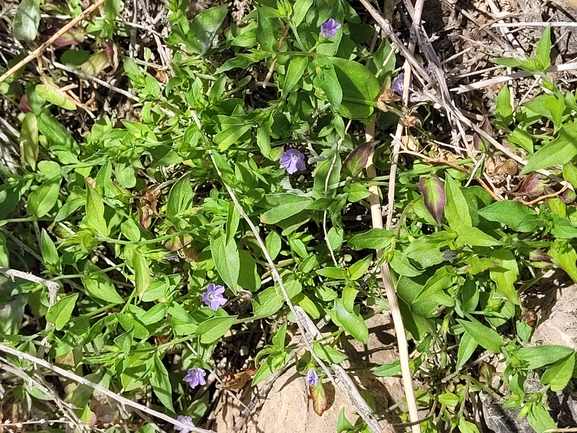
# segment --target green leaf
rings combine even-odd
[[[284,198],[281,204],[265,212],[260,219],[262,223],[269,224],[275,224],[301,212],[307,208],[313,201],[312,199],[305,197],[297,196],[290,194],[283,194]]]
[[[521,175],[534,171],[551,167],[555,165],[562,165],[571,161],[577,154],[577,122],[573,121],[564,125],[559,129],[557,137],[553,140],[545,144],[536,152],[528,158],[528,164],[521,170]]]
[[[400,251],[396,250],[393,255],[392,259],[390,261],[390,266],[397,274],[408,277],[414,277],[423,273],[415,268],[409,261],[407,257],[403,257],[403,255]]]
[[[284,303],[284,297],[277,293],[275,287],[270,287],[255,295],[253,302],[253,312],[255,317],[269,317],[278,311],[283,307]]]
[[[336,57],[332,57],[328,59],[334,66],[336,75],[343,93],[343,98],[340,109],[343,115],[352,119],[359,119],[371,116],[376,99],[380,92],[380,86],[379,82],[371,72],[363,65],[356,61]]]
[[[316,270],[316,274],[326,277],[334,279],[345,279],[347,275],[345,270],[341,268],[333,267],[327,267]]]
[[[2,232],[0,232],[0,267],[7,268],[9,268],[9,251],[6,238]]]
[[[201,323],[196,330],[196,334],[200,336],[200,341],[202,344],[209,345],[214,343],[220,339],[232,326],[235,322],[237,316],[226,316],[224,317],[214,317],[206,320]]]
[[[303,77],[305,71],[307,67],[309,59],[307,56],[295,56],[290,60],[285,77],[284,83],[282,87],[283,96],[287,96],[296,86]]]
[[[378,228],[374,228],[354,236],[347,241],[348,246],[354,250],[371,249],[381,249],[389,247],[394,233],[392,230],[387,230]]]
[[[150,270],[148,264],[144,255],[136,248],[134,247],[132,257],[132,264],[134,268],[134,273],[135,285],[138,296],[142,298],[145,292],[150,284]]]
[[[514,356],[525,363],[526,368],[532,370],[543,367],[543,366],[555,363],[560,360],[569,356],[574,353],[574,350],[568,347],[556,345],[543,345],[541,346],[521,348],[513,353]]]
[[[104,274],[100,268],[88,261],[83,271],[86,275],[82,280],[83,284],[91,297],[102,300],[108,303],[120,304],[124,303],[124,299],[119,295],[108,277]]]
[[[240,263],[240,267],[238,283],[240,286],[252,292],[256,292],[261,286],[261,280],[257,268],[255,260],[249,252],[244,250],[239,250]]]
[[[61,330],[69,321],[76,303],[79,294],[75,292],[75,294],[62,298],[51,307],[46,315],[46,320],[54,324],[56,330]]]
[[[104,205],[100,196],[90,184],[86,183],[87,194],[86,199],[86,223],[100,234],[106,237],[108,236],[108,230],[106,221],[104,217]]]
[[[534,148],[533,137],[526,131],[522,127],[518,126],[507,137],[507,141],[520,147],[525,150],[530,154],[534,153]]]
[[[193,53],[203,55],[209,49],[216,34],[223,22],[229,10],[225,4],[220,6],[212,7],[201,12],[191,21],[186,44],[187,48]]]
[[[495,246],[499,246],[503,243],[495,239],[491,236],[479,229],[475,227],[470,227],[466,230],[465,227],[461,227],[459,236],[456,243],[460,246],[464,245],[477,246],[484,246],[488,247]]]
[[[339,364],[344,360],[348,359],[348,356],[341,352],[329,346],[324,343],[317,342],[313,344],[313,349],[316,355],[324,361],[333,364]]]
[[[544,31],[537,45],[535,53],[535,57],[538,62],[537,65],[541,71],[545,71],[550,66],[551,62],[551,26],[547,26]]]
[[[217,133],[214,137],[215,144],[217,142],[219,152],[225,152],[232,144],[238,143],[241,138],[244,135],[252,129],[252,125],[248,124],[243,124],[241,125],[234,125],[223,130]]]
[[[58,87],[49,83],[50,84],[41,84],[37,85],[35,90],[38,95],[48,101],[67,110],[75,110],[76,106],[68,96]]]
[[[468,333],[464,332],[461,337],[458,350],[457,366],[456,367],[457,370],[464,366],[465,364],[471,357],[477,348],[478,344],[472,336]]]
[[[479,431],[476,425],[475,424],[460,417],[458,421],[458,424],[460,433],[479,433]]]
[[[565,358],[561,359],[548,368],[541,377],[541,382],[545,385],[549,384],[553,392],[561,391],[567,386],[573,375],[575,364],[575,351],[572,354]]]
[[[350,431],[354,431],[355,427],[346,419],[345,412],[345,408],[343,407],[340,412],[338,417],[336,429],[337,429],[337,433],[347,432]]]
[[[169,193],[167,205],[167,218],[174,220],[177,215],[188,211],[192,208],[193,194],[191,183],[187,175],[181,178],[174,184]]]
[[[547,430],[555,431],[557,429],[557,425],[545,407],[539,401],[534,403],[530,403],[531,407],[529,412],[527,415],[527,419],[531,426],[535,429],[536,433],[543,433]]]
[[[16,39],[23,41],[31,41],[37,38],[38,28],[40,20],[40,0],[22,0],[15,13],[13,23],[13,32]]]
[[[236,242],[233,238],[230,242],[226,242],[226,237],[224,233],[221,234],[210,239],[211,252],[217,271],[224,282],[233,293],[237,292],[238,281],[240,270],[240,258]]]
[[[49,144],[51,148],[55,145],[63,146],[61,147],[71,150],[77,145],[69,130],[62,125],[50,112],[49,110],[44,110],[38,119],[38,127],[40,132],[51,142]]]
[[[534,231],[538,225],[538,215],[534,209],[517,201],[509,200],[502,201],[493,203],[479,210],[477,214],[490,221],[495,221],[507,226],[516,231],[529,233]]]
[[[39,218],[45,216],[56,204],[58,200],[61,178],[49,181],[39,187],[30,194],[28,199],[27,210],[29,214],[34,215]]]
[[[517,305],[519,305],[519,299],[514,284],[517,280],[519,273],[517,262],[511,251],[502,249],[493,253],[490,258],[499,264],[497,268],[490,268],[490,278],[496,283],[498,290],[506,296],[508,300]]]
[[[441,393],[443,394],[439,394],[438,399],[440,403],[452,408],[456,407],[459,403],[460,402],[460,398],[455,394],[451,393]]]
[[[334,110],[338,110],[341,106],[343,98],[343,91],[337,77],[334,66],[331,64],[322,64],[321,59],[317,59],[318,63],[315,68],[316,73],[313,78],[313,82],[314,86],[322,90]]]
[[[291,21],[295,28],[301,24],[307,13],[313,4],[313,0],[297,0],[293,6],[293,13]]]
[[[344,188],[345,191],[348,195],[347,200],[351,202],[357,202],[370,196],[371,193],[364,185],[356,183],[352,183]]]
[[[466,233],[468,229],[472,227],[472,221],[467,202],[457,182],[449,176],[445,178],[446,183],[447,203],[445,209],[445,216],[451,228],[452,228],[460,234]]]
[[[265,240],[265,245],[272,259],[275,260],[281,250],[282,246],[282,239],[280,235],[275,231],[271,231],[267,236]]]
[[[330,318],[339,326],[341,326],[352,336],[361,343],[366,344],[368,340],[368,328],[363,318],[359,313],[359,305],[355,306],[355,311],[352,313],[347,310],[342,299],[335,299],[334,304],[333,313]]]
[[[165,303],[159,303],[155,305],[140,317],[141,322],[145,325],[150,325],[158,323],[166,317],[168,305]]]
[[[458,319],[457,320],[465,329],[477,343],[486,349],[498,354],[500,353],[500,349],[504,344],[502,337],[494,330],[485,326],[476,320],[471,318],[469,321]]]
[[[45,263],[55,269],[59,268],[60,262],[58,254],[56,247],[54,243],[48,234],[45,229],[42,229],[41,236],[41,249],[42,257]]]
[[[561,267],[573,280],[573,281],[577,283],[577,253],[571,244],[566,241],[556,241],[551,244],[551,248],[549,249],[548,254],[551,258],[554,264]]]
[[[165,407],[174,412],[174,409],[172,399],[172,387],[170,381],[168,372],[166,368],[163,364],[158,354],[159,353],[154,353],[153,366],[150,377],[150,383],[156,396]]]
[[[349,277],[353,281],[358,279],[365,275],[366,272],[372,263],[373,255],[371,254],[362,259],[358,261],[349,267],[348,271]]]
[[[391,377],[400,374],[401,370],[400,361],[396,360],[391,363],[381,365],[381,366],[377,367],[374,371],[375,376],[382,377]]]
[[[513,121],[512,112],[513,114],[513,109],[511,105],[511,97],[509,88],[506,83],[499,92],[497,96],[496,103],[496,122],[497,126],[504,128],[508,128]]]
[[[36,115],[33,113],[27,113],[23,119],[20,134],[20,138],[21,160],[23,164],[28,164],[33,171],[35,170],[38,157],[39,148],[38,147],[38,123]]]
[[[508,67],[515,68],[520,68],[525,69],[527,70],[530,66],[530,62],[527,60],[523,60],[515,58],[505,57],[501,58],[497,58],[492,60],[494,63]]]
[[[563,165],[563,176],[564,180],[568,181],[572,185],[574,189],[577,188],[577,169],[574,164],[570,163],[568,163]]]

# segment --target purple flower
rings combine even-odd
[[[202,368],[195,367],[188,370],[187,374],[182,381],[189,383],[192,389],[199,385],[205,385],[206,383],[205,379],[206,373]]]
[[[227,300],[223,295],[225,288],[220,285],[216,285],[212,283],[209,283],[205,291],[202,295],[202,299],[205,304],[210,308],[215,311],[221,306],[225,304]]]
[[[306,377],[306,381],[308,386],[316,386],[318,383],[319,379],[318,374],[314,368],[312,368],[308,370]]]
[[[404,87],[404,83],[405,77],[404,73],[400,73],[393,81],[391,88],[397,94],[401,96],[403,96]],[[412,78],[408,89],[412,90]]]
[[[289,149],[281,156],[280,161],[280,165],[287,170],[288,174],[292,174],[298,170],[305,170],[306,167],[304,159],[304,155],[299,151],[295,149]]]
[[[189,425],[193,427],[195,427],[190,416],[186,416],[180,415],[175,419],[180,422]],[[190,431],[187,428],[174,425],[174,430],[179,431],[183,433],[186,433]]]
[[[330,18],[330,19],[322,24],[320,34],[323,38],[328,39],[335,36],[337,32],[337,30],[342,26],[332,18]]]

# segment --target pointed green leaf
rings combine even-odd
[[[108,237],[108,230],[106,221],[104,217],[104,205],[100,196],[93,187],[87,183],[86,186],[87,190],[86,205],[86,217],[85,217],[87,224],[103,236]]]
[[[542,169],[546,169],[555,165],[562,165],[571,161],[577,154],[577,122],[573,121],[562,126],[559,130],[556,138],[545,144],[536,152],[528,158],[528,164],[521,170],[521,175]]]
[[[61,179],[53,180],[41,185],[31,193],[28,199],[27,210],[29,214],[34,215],[40,218],[46,215],[56,204],[58,200]]]
[[[394,233],[392,230],[387,230],[378,228],[374,228],[362,233],[353,236],[347,243],[349,247],[355,250],[370,249],[380,249],[389,247]]]
[[[220,339],[232,326],[235,322],[237,316],[227,316],[223,317],[213,317],[202,322],[198,327],[195,334],[200,336],[200,342],[203,344],[209,345],[214,343]]]
[[[179,214],[188,211],[192,208],[193,197],[193,193],[190,180],[187,176],[181,178],[174,184],[169,193],[167,205],[167,218],[174,219]]]
[[[150,270],[147,262],[145,257],[139,250],[135,248],[132,255],[132,263],[134,268],[134,272],[135,286],[139,297],[142,298],[142,297],[150,284]]]
[[[573,375],[576,357],[575,352],[566,357],[559,360],[549,367],[541,377],[541,382],[545,385],[549,384],[553,392],[561,391],[567,386]]]
[[[75,294],[62,298],[51,307],[46,315],[46,320],[54,324],[56,330],[62,330],[69,321],[76,303],[79,294],[75,292]]]
[[[341,326],[359,342],[366,344],[368,340],[368,329],[364,320],[360,314],[358,304],[356,307],[354,312],[352,313],[347,310],[342,299],[336,299],[334,302],[334,316],[330,316],[337,325],[337,326]]]
[[[573,281],[577,283],[577,253],[571,244],[566,241],[555,241],[551,246],[548,253],[554,264],[561,267],[573,280]]]
[[[150,377],[150,383],[156,396],[165,407],[174,412],[174,409],[172,399],[172,388],[167,370],[159,357],[158,353],[154,353],[154,362]]]
[[[40,0],[22,0],[15,13],[13,23],[13,32],[16,39],[23,41],[31,41],[35,39],[38,33],[38,28],[40,20]]]
[[[67,110],[76,110],[76,104],[58,87],[54,85],[49,83],[50,84],[41,84],[37,85],[35,90],[38,95],[48,101]]]
[[[190,24],[186,45],[193,53],[203,55],[210,47],[216,34],[223,22],[228,12],[228,9],[226,5],[222,5],[209,8],[199,13]]]
[[[236,242],[233,238],[230,242],[226,242],[226,237],[224,233],[221,234],[210,239],[211,252],[217,271],[224,282],[233,293],[237,292],[238,281],[240,269],[240,258]]]
[[[449,226],[460,234],[466,233],[468,229],[472,227],[472,220],[469,211],[469,207],[464,195],[461,190],[459,184],[448,175],[445,180],[446,184],[447,201],[445,209],[445,217],[449,224]]]
[[[38,123],[36,115],[33,113],[27,113],[23,119],[20,134],[20,138],[21,160],[23,164],[28,164],[33,171],[35,170],[38,157],[39,148],[38,147]]]
[[[501,348],[504,344],[502,337],[494,330],[482,324],[476,320],[471,318],[469,321],[458,319],[457,320],[465,329],[477,343],[486,349],[491,351],[497,354],[500,353]]]
[[[286,194],[286,197],[283,203],[267,211],[261,215],[261,222],[268,224],[275,224],[301,212],[307,208],[314,201],[310,198],[297,196]]]
[[[309,59],[307,56],[295,56],[290,60],[285,77],[284,84],[282,88],[283,95],[287,96],[296,86],[303,77],[305,71],[307,67]]]
[[[519,305],[519,299],[514,284],[517,280],[519,273],[517,262],[511,251],[507,250],[494,251],[490,258],[498,263],[498,268],[494,267],[490,269],[490,278],[496,283],[498,290],[502,293],[514,304]]]

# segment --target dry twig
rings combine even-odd
[[[89,15],[99,7],[104,4],[105,0],[97,0],[96,3],[89,7],[76,17],[64,26],[45,42],[33,51],[18,63],[3,74],[0,78],[0,84],[10,76],[19,70],[36,57],[38,59],[47,48],[51,46],[54,42],[87,16]]]

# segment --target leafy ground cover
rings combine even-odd
[[[379,11],[366,2],[296,0],[235,2],[234,7],[176,0],[163,4],[131,4],[108,0],[93,3],[29,0],[9,5],[2,17],[0,88],[4,113],[0,126],[3,141],[0,195],[0,365],[1,425],[16,430],[125,430],[149,433],[155,430],[207,431],[216,390],[263,386],[293,362],[307,385],[314,410],[320,417],[328,404],[324,386],[331,381],[357,409],[359,420],[340,417],[335,431],[488,431],[477,399],[481,393],[518,412],[538,433],[557,428],[556,414],[549,411],[547,395],[569,388],[576,373],[574,347],[530,343],[537,315],[525,302],[554,269],[562,270],[566,281],[577,281],[577,215],[575,205],[577,131],[575,91],[563,62],[563,35],[544,24],[519,36],[502,25],[484,31],[463,5],[447,2],[423,11],[423,2]],[[352,371],[343,370],[345,336],[366,344],[371,331],[365,320],[389,310],[395,323],[400,362],[371,367],[375,377],[402,375],[407,399],[375,408],[368,389],[358,392]],[[483,41],[465,48],[444,35],[437,43],[426,33],[440,21],[420,21],[439,8],[460,30],[477,31]],[[486,21],[503,21],[497,11],[466,3]],[[490,38],[499,47],[484,52]],[[390,424],[392,413],[406,424]]]

